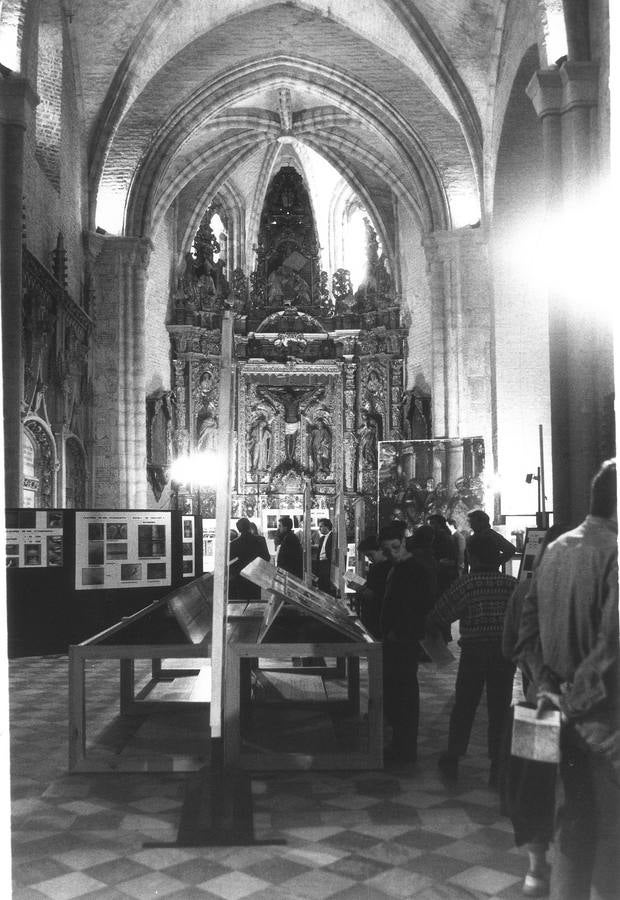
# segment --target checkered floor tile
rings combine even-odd
[[[423,666],[421,673],[421,718],[418,762],[374,772],[309,772],[253,774],[248,798],[256,843],[252,846],[180,846],[176,842],[189,775],[168,773],[67,774],[67,658],[59,657],[13,659],[10,664],[12,782],[13,894],[14,900],[82,898],[210,898],[268,900],[381,900],[385,898],[415,898],[419,900],[516,900],[527,864],[524,854],[514,848],[510,823],[499,815],[497,796],[487,787],[486,724],[482,702],[467,758],[462,761],[458,783],[448,788],[439,776],[436,759],[445,746],[456,664],[440,671]],[[111,723],[117,715],[118,664],[104,664],[89,684],[89,727],[113,735]]]

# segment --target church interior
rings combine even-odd
[[[278,775],[277,759],[224,770],[225,799],[170,751],[176,737],[204,765],[206,695],[211,697],[211,739],[231,727],[261,730],[222,698],[243,686],[250,650],[226,651],[227,596],[228,532],[242,516],[254,523],[274,556],[278,517],[289,515],[304,544],[307,571],[319,517],[333,519],[338,550],[333,580],[343,596],[345,568],[361,569],[354,545],[394,519],[412,529],[438,513],[466,529],[468,511],[484,508],[494,528],[522,551],[526,530],[579,522],[587,512],[590,480],[602,461],[615,456],[612,159],[611,25],[608,0],[155,0],[4,0],[0,4],[0,223],[8,656],[3,682],[11,715],[2,742],[12,761],[5,773],[7,847],[12,836],[14,898],[132,897],[415,898],[520,898],[524,863],[487,781],[483,722],[477,724],[459,785],[447,793],[436,772],[454,681],[453,667],[421,670],[420,759],[414,769],[384,769],[373,750],[376,694],[373,648],[344,626],[337,598],[325,623],[330,672],[291,673],[279,658],[251,675],[267,694],[318,694],[362,705],[364,748],[315,769],[308,761]],[[149,681],[144,655],[129,659],[127,647],[150,637],[148,617],[126,623],[125,651],[109,636],[67,664],[68,650],[208,575],[212,589],[208,643],[220,664],[205,672],[191,654],[207,640],[178,618],[175,656],[153,658],[151,675],[168,699],[199,698],[182,722],[157,718],[141,729],[112,721],[121,667],[121,706]],[[106,761],[90,769],[77,748],[81,703],[103,732],[103,747],[131,746],[132,764]],[[320,748],[324,726],[291,715],[308,746]],[[265,613],[261,641],[281,611],[275,601]]]

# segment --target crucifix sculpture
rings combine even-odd
[[[257,389],[257,395],[271,406],[275,412],[283,411],[283,415],[285,427],[285,462],[291,465],[295,465],[295,456],[301,417],[313,402],[324,397],[325,391],[323,387],[297,390],[289,387],[281,388],[268,388],[260,385]]]

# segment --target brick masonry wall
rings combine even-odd
[[[36,157],[43,170],[56,190],[60,191],[60,150],[63,67],[62,38],[60,30],[53,26],[40,26],[39,37],[37,91],[40,101],[36,111]]]
[[[83,275],[83,251],[82,234],[84,226],[82,215],[82,201],[85,165],[85,143],[78,108],[74,75],[70,54],[65,53],[62,69],[62,93],[59,144],[59,187],[53,184],[38,158],[35,116],[40,112],[38,107],[26,135],[25,147],[24,198],[25,236],[27,247],[42,263],[52,269],[52,253],[55,248],[59,230],[63,233],[68,262],[68,291],[78,303],[82,297]]]

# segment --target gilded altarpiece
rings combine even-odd
[[[411,392],[402,392],[406,337],[400,318],[400,303],[394,291],[390,261],[379,251],[376,233],[366,221],[367,275],[354,293],[349,272],[341,268],[333,274],[330,293],[327,273],[319,269],[320,254],[310,201],[301,176],[287,166],[275,175],[266,197],[256,250],[256,267],[249,277],[237,269],[228,280],[217,257],[219,246],[209,226],[209,210],[195,238],[193,255],[188,253],[171,300],[171,320],[168,325],[172,348],[171,424],[171,457],[208,451],[217,445],[221,317],[225,308],[235,311],[235,450],[232,516],[260,517],[262,509],[302,509],[306,485],[310,485],[313,507],[335,509],[337,495],[343,498],[351,540],[356,509],[363,498],[367,532],[377,525],[378,442],[400,439],[411,430],[407,412],[413,405]],[[191,496],[195,512],[211,518],[214,514],[214,491],[177,483],[172,490],[172,505],[182,506]]]

